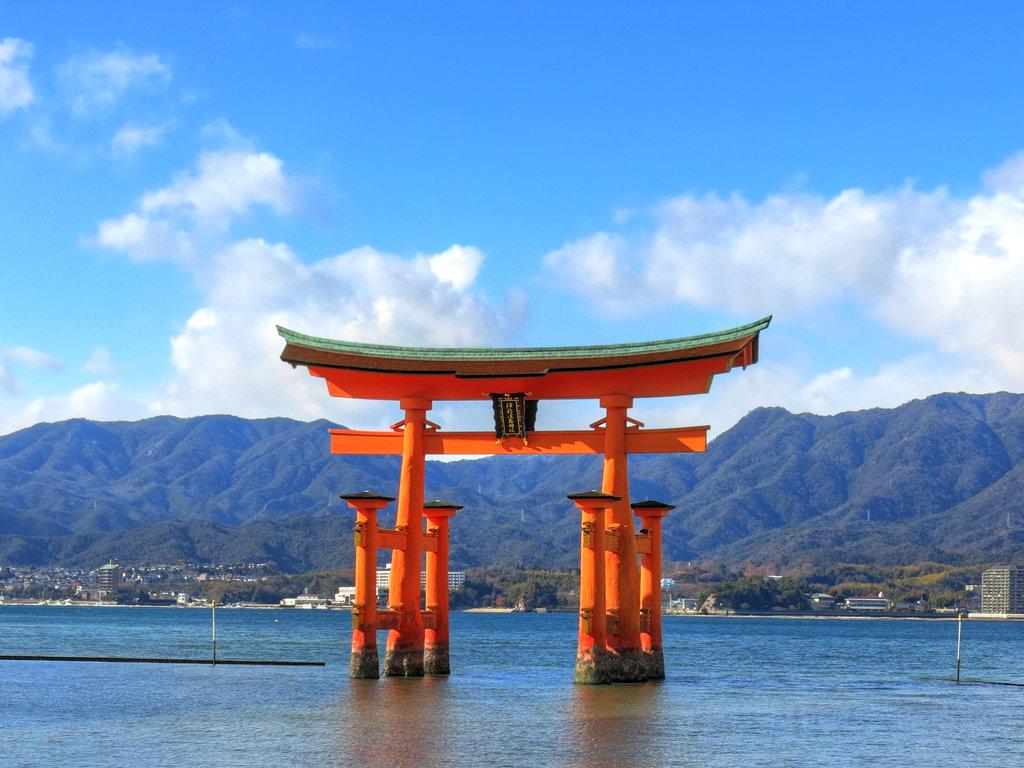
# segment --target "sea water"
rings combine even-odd
[[[218,657],[326,661],[327,667],[261,667],[0,661],[0,766],[218,767],[465,766],[1024,766],[1024,688],[954,684],[956,622],[666,617],[665,626],[667,680],[661,683],[589,687],[571,685],[577,620],[573,614],[452,614],[451,678],[347,680],[348,614],[339,611],[218,610]],[[0,606],[0,654],[209,657],[210,612],[190,609]],[[1024,623],[970,621],[964,624],[963,678],[1024,682]]]

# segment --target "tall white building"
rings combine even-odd
[[[391,569],[391,565],[389,562],[384,568],[376,570],[376,589],[378,594],[389,592],[389,585]],[[449,591],[458,591],[464,586],[465,580],[465,571],[449,571],[448,578]],[[425,571],[421,571],[421,587],[425,588],[426,584],[426,575]]]
[[[994,613],[1017,614],[1024,613],[1024,570],[1014,566],[1001,566],[988,569],[982,574],[982,613]]]

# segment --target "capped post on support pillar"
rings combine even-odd
[[[648,678],[656,680],[664,679],[665,673],[662,640],[661,582],[662,574],[662,519],[675,506],[653,500],[645,500],[630,504],[634,514],[641,519],[641,535],[646,536],[647,545],[642,547],[640,573],[641,645]]]
[[[377,679],[380,675],[376,635],[377,623],[376,567],[377,563],[378,531],[377,512],[395,499],[370,491],[359,492],[340,495],[356,512],[354,531],[355,559],[355,596],[352,611],[352,644],[350,666],[350,677],[356,679]]]
[[[605,546],[604,537],[607,508],[621,498],[598,491],[590,491],[566,496],[575,503],[581,514],[580,574],[580,601],[577,656],[574,677],[574,682],[578,684],[603,684],[613,682],[613,677],[608,667],[605,567]]]
[[[424,658],[424,672],[428,675],[450,675],[449,650],[449,519],[464,507],[448,502],[436,500],[424,504],[423,512],[427,519],[427,536],[436,537],[436,549],[428,547],[425,557],[426,562],[425,573],[426,610],[434,616],[433,626],[427,625],[425,629]]]

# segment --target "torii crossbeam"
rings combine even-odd
[[[672,506],[651,501],[629,504],[627,454],[696,452],[706,450],[708,425],[650,430],[627,414],[635,398],[707,393],[715,376],[757,362],[759,333],[771,323],[769,317],[747,325],[710,334],[642,343],[556,348],[424,348],[366,344],[314,337],[277,327],[286,344],[281,359],[325,380],[331,396],[397,401],[405,416],[388,431],[329,430],[331,452],[344,455],[402,455],[395,530],[378,529],[375,513],[388,499],[371,493],[344,496],[356,510],[357,586],[353,625],[352,677],[378,677],[376,630],[389,629],[383,674],[402,677],[448,673],[447,598],[447,517],[460,507],[453,504],[423,505],[426,455],[602,454],[605,459],[600,493],[572,495],[582,515],[581,562],[601,565],[581,568],[581,602],[576,682],[596,683],[664,678],[660,614],[660,519]],[[584,431],[534,431],[530,422],[537,401],[549,399],[596,399],[606,415]],[[493,400],[497,434],[490,432],[446,432],[425,418],[434,401]],[[378,544],[393,549],[387,611],[377,611],[374,589],[367,582]],[[424,552],[445,553],[428,560],[436,572],[428,577],[428,608],[422,605],[420,562]],[[444,582],[443,606],[429,603]],[[641,517],[643,527],[637,533],[633,513]]]

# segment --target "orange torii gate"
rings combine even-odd
[[[661,519],[673,506],[653,501],[629,504],[627,455],[705,451],[709,426],[649,429],[627,414],[636,398],[708,393],[714,376],[757,362],[759,334],[771,321],[770,316],[747,325],[710,334],[649,342],[581,347],[500,349],[426,348],[366,344],[314,337],[277,327],[286,344],[280,359],[325,380],[331,396],[397,401],[405,416],[386,432],[330,429],[331,452],[343,455],[400,455],[402,459],[394,530],[380,529],[376,512],[394,499],[367,492],[342,496],[356,511],[356,593],[353,621],[351,677],[379,678],[376,631],[388,630],[384,675],[414,676],[448,673],[448,518],[462,507],[446,502],[423,503],[426,455],[464,455],[595,454],[605,456],[601,490],[570,495],[582,515],[579,638],[575,680],[585,684],[664,678],[660,615]],[[585,431],[534,431],[537,401],[547,399],[597,399],[606,414]],[[496,432],[446,432],[426,418],[434,400],[493,400]],[[378,548],[391,549],[391,570],[387,611],[376,609],[375,574]],[[422,604],[420,562],[427,553],[426,608]],[[634,514],[642,519],[641,531],[635,530]]]

